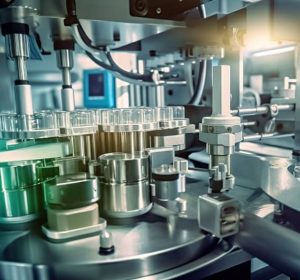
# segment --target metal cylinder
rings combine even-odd
[[[240,231],[236,237],[236,241],[240,247],[251,254],[268,263],[273,267],[276,268],[288,276],[298,278],[300,274],[300,237],[299,233],[258,217],[252,214],[246,213],[241,224]]]
[[[141,154],[136,154],[112,153],[103,155],[99,158],[100,166],[100,176],[103,183],[101,191],[101,207],[102,205],[104,215],[111,217],[121,218],[142,215],[151,209],[149,182],[148,177],[149,177],[148,156]]]
[[[260,115],[269,113],[273,105],[278,111],[291,111],[295,110],[295,105],[293,104],[274,104],[270,106],[266,105],[265,105],[253,108],[242,108],[236,109],[231,111],[231,114],[235,116],[237,115],[239,116],[243,116]]]
[[[59,176],[72,175],[79,173],[86,173],[88,170],[88,160],[86,157],[82,157],[78,156],[79,157],[73,156],[75,157],[66,157],[57,159],[53,161],[53,163],[54,167],[58,167]]]
[[[31,115],[33,114],[33,108],[32,95],[31,86],[28,84],[19,84],[15,85],[15,99],[16,113],[20,115],[26,115],[24,114]]]
[[[165,105],[165,87],[163,86],[157,86],[156,91],[156,98],[157,102],[156,100],[157,107],[164,107]]]
[[[26,63],[24,57],[16,57],[15,61],[16,61],[17,78],[17,80],[27,81],[28,80],[27,69]]]
[[[104,230],[100,232],[99,238],[100,248],[99,253],[102,254],[107,254],[113,252],[114,248],[112,233],[106,230]]]
[[[37,168],[41,166],[41,162],[23,162],[15,165],[1,164],[0,167],[0,188],[2,191],[22,189],[32,186],[38,183],[39,181],[37,173]]]
[[[75,106],[74,93],[73,89],[70,87],[66,88],[62,88],[61,92],[62,100],[62,108],[64,111],[68,111],[71,112],[75,110]]]
[[[114,218],[127,218],[132,217],[139,216],[148,212],[151,208],[149,184],[148,180],[144,180],[133,184],[103,183],[101,190],[101,206],[103,210],[103,215]]]
[[[73,68],[74,64],[73,59],[73,51],[68,49],[61,49],[57,51],[56,50],[57,64],[57,65],[59,69],[68,68],[70,69]]]
[[[63,68],[62,71],[62,81],[63,85],[67,86],[71,86],[72,82],[71,81],[71,72],[69,68]]]
[[[53,163],[54,167],[58,167],[59,171],[58,171],[60,176],[69,175],[73,175],[79,173],[84,173],[88,171],[88,162],[86,157],[66,157],[64,158],[56,159]]]
[[[89,205],[94,203],[99,200],[100,195],[99,184],[97,177],[91,177],[86,174],[76,174],[72,175],[60,176],[49,180],[44,183],[44,194],[46,201],[47,205],[51,208],[62,209],[70,209],[77,208]]]
[[[16,58],[17,57],[24,57],[25,59],[29,58],[30,51],[29,44],[29,36],[25,34],[17,33],[13,33],[15,34],[7,34],[5,37],[6,52],[8,56],[12,59]]]
[[[146,134],[144,131],[124,132],[107,132],[101,131],[100,127],[96,135],[97,155],[99,156],[103,154],[115,152],[130,153],[140,152],[146,150]]]
[[[88,134],[86,135],[80,135],[72,136],[72,140],[73,154],[75,156],[80,156],[85,157],[91,160],[93,160],[97,158],[96,154],[95,139],[95,135],[93,134]]]
[[[175,200],[178,196],[178,191],[180,188],[180,184],[179,180],[175,180],[171,181],[155,181],[155,197],[161,200]]]
[[[259,134],[245,135],[243,136],[243,140],[244,142],[259,141],[266,139],[273,139],[278,138],[293,137],[295,135],[294,133],[280,134],[276,132],[274,133],[265,133]]]
[[[171,165],[162,165],[161,167],[157,168],[152,171],[152,177],[155,181],[155,197],[160,200],[166,201],[171,200],[175,200],[178,196],[179,192],[181,192],[182,187],[179,178],[179,172]]]
[[[23,223],[24,221],[28,221],[28,217],[32,220],[38,218],[40,212],[42,208],[42,186],[39,184],[28,188],[12,190],[8,191],[0,191],[0,223],[5,222],[10,223],[10,219],[6,220],[6,218],[14,218],[14,223],[18,222],[19,223]]]
[[[14,224],[17,223],[24,223],[35,219],[39,217],[39,214],[42,208],[42,190],[37,173],[37,168],[41,166],[41,162],[33,162],[29,161],[27,162],[18,162],[10,164],[1,164],[0,169],[0,223]]]
[[[99,157],[99,160],[101,164],[101,168],[103,173],[103,178],[106,182],[117,183],[132,183],[148,179],[149,172],[148,167],[148,157],[144,154],[137,154],[135,155],[123,153],[111,153],[109,154],[105,154]]]
[[[182,193],[186,191],[186,174],[188,171],[188,160],[187,160],[183,158],[175,157],[174,160],[174,164],[173,162],[174,167],[179,173],[179,182],[180,184],[179,189],[178,191]]]

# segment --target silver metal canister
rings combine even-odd
[[[109,217],[120,218],[135,217],[143,214],[150,210],[152,205],[150,201],[149,176],[149,169],[148,156],[143,153],[130,154],[122,153],[108,153],[110,154],[105,154],[99,157],[100,166],[100,177],[102,181],[101,192],[101,206],[103,210],[103,214]]]

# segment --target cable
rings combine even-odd
[[[195,90],[195,92],[193,96],[190,100],[188,104],[197,105],[199,105],[203,95],[206,78],[207,68],[207,62],[208,61],[204,60],[202,61],[201,62],[201,67],[200,71],[199,76]]]
[[[132,73],[125,70],[118,66],[113,59],[110,52],[104,52],[106,48],[102,46],[96,46],[92,45],[92,42],[85,32],[77,16],[76,9],[76,4],[75,0],[66,0],[66,5],[68,14],[65,20],[65,25],[72,26],[73,35],[76,43],[88,53],[89,58],[93,59],[95,63],[108,70],[120,74],[119,78],[125,80],[131,79],[132,80],[138,80],[141,82],[147,82],[153,85],[157,84],[159,79],[159,75],[155,75],[154,73],[146,74],[142,74]],[[108,61],[111,65],[107,64],[98,57],[95,57],[94,52],[100,55],[105,55]],[[123,75],[125,79],[121,78]]]
[[[147,85],[151,86],[156,85],[152,82],[146,82],[141,80],[137,80],[135,78],[134,80],[124,76],[117,72],[116,73],[114,69],[112,66],[105,63],[101,60],[92,54],[88,52],[86,52],[86,54],[94,63],[103,68],[112,72],[113,75],[122,80],[129,83],[139,85]],[[163,83],[167,83],[164,81],[162,81],[157,84],[158,85]]]
[[[200,103],[203,95],[206,78],[207,72],[207,60],[202,60],[200,63],[200,67],[199,76],[195,89],[194,94],[188,103],[188,104],[197,105]],[[206,12],[205,7],[203,4],[198,7],[198,8],[201,18],[206,18]]]
[[[128,72],[119,67],[115,62],[112,57],[110,53],[108,52],[107,51],[106,56],[111,65],[117,70],[114,70],[120,73],[120,74],[125,76],[131,79],[135,79],[140,80],[147,82],[153,82],[153,74],[140,74]]]
[[[95,51],[99,50],[97,51],[101,50],[99,47],[92,45],[92,42],[88,36],[85,32],[77,16],[76,1],[74,0],[66,0],[67,17],[65,18],[64,23],[67,26],[71,26],[76,25],[78,32],[84,43],[92,49],[94,49]]]
[[[101,60],[97,58],[92,54],[90,52],[86,51],[86,55],[96,64],[101,67],[107,70],[115,72],[114,66],[113,68],[112,66],[105,63]]]
[[[188,62],[184,64],[184,75],[187,85],[189,96],[191,99],[193,96],[195,91],[194,89],[196,85],[194,85],[193,77],[192,73],[193,71],[193,67],[192,69],[193,64],[192,63],[188,61]],[[199,77],[198,73],[196,76]],[[200,63],[201,62],[197,63],[200,64]]]

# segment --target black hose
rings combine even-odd
[[[86,54],[94,63],[103,68],[107,70],[112,72],[116,77],[129,83],[146,85],[146,84],[150,85],[154,85],[154,83],[153,82],[149,83],[147,83],[143,81],[135,79],[122,75],[118,72],[116,72],[114,67],[105,63],[101,60],[89,52],[86,52]]]
[[[115,71],[128,78],[136,80],[141,80],[145,82],[153,82],[153,77],[152,73],[150,74],[140,74],[128,72],[119,67],[115,62],[112,57],[110,53],[108,51],[106,54],[107,58],[111,65],[115,70]]]
[[[154,82],[152,74],[145,74],[145,75],[133,73],[126,71],[118,66],[113,59],[109,52],[105,53],[109,62],[112,65],[109,65],[97,58],[90,52],[86,52],[89,58],[98,65],[105,69],[110,71],[117,72],[121,75],[127,78],[134,80],[140,80],[144,82]],[[65,22],[70,25],[77,24],[78,28],[78,32],[82,40],[88,47],[97,51],[103,51],[106,49],[102,46],[94,46],[91,40],[86,33],[83,28],[77,16],[76,8],[76,4],[75,0],[66,0],[66,4],[67,10],[68,15]]]
[[[66,7],[68,16],[77,16],[76,11],[76,4],[75,0],[67,0],[66,3]]]
[[[113,68],[112,66],[105,63],[101,60],[97,58],[92,54],[90,52],[86,52],[86,54],[94,63],[103,68],[107,70],[115,72],[114,66]]]

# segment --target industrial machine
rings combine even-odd
[[[73,279],[291,279],[300,279],[300,181],[300,104],[299,21],[300,1],[290,0],[109,0],[0,0],[1,47],[0,66],[0,280]]]

